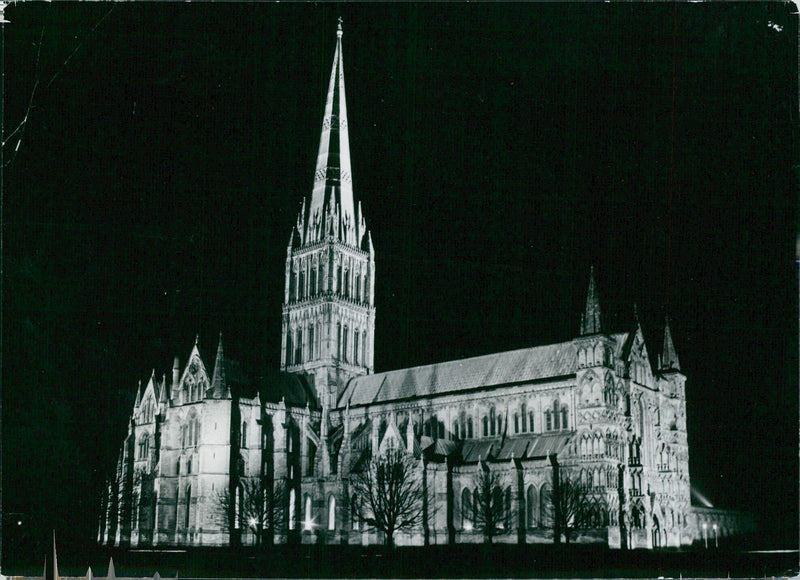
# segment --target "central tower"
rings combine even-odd
[[[337,392],[351,376],[372,373],[375,317],[374,296],[375,265],[372,241],[360,206],[354,203],[342,53],[342,22],[339,18],[337,41],[323,118],[321,136],[311,199],[304,199],[287,247],[285,291],[282,321],[282,369],[290,372],[311,374],[321,404],[328,409],[334,405]]]

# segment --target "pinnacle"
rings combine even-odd
[[[586,335],[602,333],[602,318],[598,292],[594,272],[593,264],[590,268],[590,276],[585,309],[581,323],[581,335]]]

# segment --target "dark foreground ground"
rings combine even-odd
[[[250,577],[321,578],[391,577],[412,578],[526,578],[530,577],[575,578],[666,577],[766,578],[798,575],[798,554],[797,550],[778,552],[755,552],[742,550],[742,546],[700,547],[691,550],[621,551],[586,545],[554,546],[470,545],[397,548],[391,554],[380,548],[364,548],[352,546],[306,546],[282,546],[270,549],[202,549],[180,552],[154,552],[96,549],[93,553],[71,554],[59,549],[58,558],[60,575],[84,575],[90,565],[95,576],[106,576],[109,558],[113,556],[117,576],[138,577],[152,576],[157,572],[164,578]],[[41,575],[43,566],[16,566],[6,557],[2,570],[5,575]]]

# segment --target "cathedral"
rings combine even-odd
[[[365,468],[372,456],[392,446],[414,456],[425,484],[425,513],[418,528],[397,533],[397,545],[483,542],[473,511],[476,470],[487,468],[500,474],[505,514],[495,541],[521,544],[554,542],[552,519],[547,503],[557,470],[590,488],[590,521],[576,539],[621,548],[678,547],[739,532],[736,514],[692,506],[687,444],[685,382],[667,319],[659,352],[650,354],[637,319],[623,332],[611,332],[604,323],[595,271],[590,269],[584,313],[575,315],[576,335],[563,342],[375,374],[374,368],[376,254],[362,209],[353,193],[340,21],[324,113],[312,192],[304,201],[287,239],[280,370],[268,377],[252,378],[241,364],[227,356],[221,335],[213,358],[195,344],[185,361],[175,358],[171,374],[153,375],[138,391],[114,475],[106,482],[97,537],[102,544],[141,547],[251,545],[264,535],[263,524],[241,516],[247,486],[258,481],[283,490],[280,524],[269,531],[269,541],[367,545],[383,541],[355,517],[350,475]]]

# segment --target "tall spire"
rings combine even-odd
[[[677,354],[673,342],[669,325],[669,319],[667,316],[665,328],[663,352],[661,356],[661,370],[680,370],[680,366]]]
[[[212,380],[212,387],[214,395],[214,398],[228,398],[230,391],[227,382],[228,377],[226,376],[225,361],[223,346],[222,332],[220,332],[217,352]]]
[[[352,245],[358,245],[365,229],[358,223],[354,204],[349,143],[349,139],[342,52],[342,20],[339,18],[335,51],[322,124],[322,130],[314,180],[313,192],[307,215],[302,216],[305,222],[305,231],[301,232],[304,244],[315,241],[331,231],[325,227],[328,214],[332,214],[334,223],[329,225],[333,231],[334,237]]]
[[[598,293],[594,273],[593,264],[590,269],[590,276],[585,311],[581,319],[581,335],[586,335],[602,333],[602,319]]]

